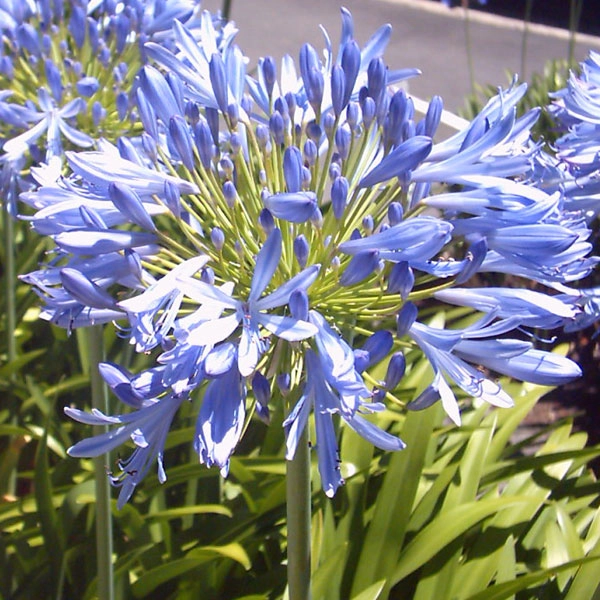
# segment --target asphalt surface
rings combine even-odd
[[[296,59],[302,44],[309,41],[318,51],[324,47],[320,24],[327,30],[335,46],[338,42],[341,26],[340,7],[344,6],[353,13],[355,28],[355,37],[362,46],[377,28],[387,22],[394,28],[385,56],[389,68],[417,67],[423,74],[409,82],[409,92],[425,101],[434,95],[441,95],[446,109],[455,112],[464,106],[464,99],[471,89],[465,39],[465,12],[460,8],[448,9],[442,3],[429,0],[335,0],[232,0],[231,18],[239,28],[237,42],[253,66],[260,56],[270,55],[278,59],[287,53]],[[506,87],[512,74],[519,74],[520,80],[527,81],[531,74],[542,71],[548,59],[567,58],[569,53],[569,33],[563,30],[539,25],[531,25],[526,40],[526,61],[522,63],[523,25],[521,21],[470,10],[471,53],[476,83]],[[579,61],[586,57],[590,49],[600,51],[600,37],[577,34],[574,57]],[[221,0],[204,0],[203,7],[214,12],[222,6]]]

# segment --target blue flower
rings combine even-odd
[[[279,337],[291,342],[305,339],[315,334],[317,330],[315,326],[305,321],[291,317],[261,312],[288,304],[292,292],[298,289],[306,289],[312,284],[319,272],[319,265],[312,265],[268,295],[260,298],[277,269],[281,256],[281,231],[275,228],[257,255],[255,269],[247,301],[236,300],[226,295],[216,288],[201,281],[182,276],[179,280],[182,288],[189,297],[198,302],[217,306],[234,311],[230,315],[200,324],[183,337],[183,341],[213,345],[224,340],[235,331],[241,322],[242,328],[238,350],[238,367],[241,374],[247,376],[253,373],[261,357],[268,348],[267,342],[261,335],[260,326]]]

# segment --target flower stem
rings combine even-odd
[[[110,486],[107,474],[107,467],[110,463],[110,455],[102,455],[94,459],[94,468],[96,487],[96,538],[97,560],[97,589],[98,597],[104,600],[112,600],[114,596],[114,578],[112,558],[113,543],[112,538],[112,516],[110,502]],[[99,364],[104,358],[103,327],[94,325],[86,330],[86,337],[90,376],[93,407],[108,415],[108,399],[106,387],[98,369]],[[104,433],[108,429],[102,426],[97,428],[96,434]]]
[[[3,221],[5,249],[4,265],[5,271],[6,315],[7,353],[7,358],[9,363],[14,361],[17,355],[15,334],[16,326],[16,303],[15,296],[16,276],[14,250],[15,243],[14,226],[14,222],[9,209],[8,202],[3,202]]]
[[[287,494],[287,528],[288,532],[287,559],[289,600],[309,600],[311,596],[311,506],[310,463],[308,439],[306,429],[298,444],[294,458],[287,462],[286,490]]]

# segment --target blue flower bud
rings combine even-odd
[[[179,219],[181,212],[180,191],[178,186],[173,183],[169,181],[165,181],[164,188],[164,194],[166,201],[168,207],[174,215]]]
[[[309,122],[306,126],[306,133],[309,139],[313,141],[317,147],[319,143],[323,134],[323,132],[320,126],[315,120]]]
[[[334,113],[336,117],[340,116],[345,105],[344,102],[344,91],[345,77],[343,68],[339,65],[333,65],[331,72],[331,87],[332,105]]]
[[[443,110],[443,99],[439,96],[435,95],[430,101],[424,122],[425,124],[423,134],[433,138],[438,128],[441,118]]]
[[[214,246],[217,251],[221,251],[224,245],[225,237],[224,233],[221,228],[217,227],[213,227],[211,231],[210,236],[212,242]]]
[[[345,124],[337,128],[335,135],[335,144],[341,158],[344,160],[348,157],[352,135],[350,130],[348,126]]]
[[[0,56],[0,72],[8,78],[6,79],[12,80],[14,77],[14,67],[10,57],[6,56]]]
[[[152,162],[156,162],[158,157],[157,147],[156,142],[153,137],[148,134],[149,133],[143,132],[141,138],[142,146],[145,153]]]
[[[229,126],[233,129],[237,127],[239,120],[239,107],[236,103],[232,103],[227,106],[227,114],[229,121]]]
[[[308,139],[305,143],[303,149],[303,153],[305,161],[311,166],[315,164],[318,153],[317,147],[312,139]]]
[[[156,230],[154,223],[145,208],[140,198],[136,192],[128,186],[122,183],[117,183],[111,182],[108,187],[109,198],[120,212],[126,216],[129,220],[143,228],[152,231]]]
[[[272,214],[267,208],[263,208],[260,213],[258,219],[260,225],[265,232],[268,237],[274,229],[275,225],[274,219]]]
[[[354,359],[354,367],[357,372],[361,373],[367,369],[369,365],[369,352],[363,349],[353,349]]]
[[[320,63],[317,53],[310,44],[304,44],[301,49],[300,54],[300,70],[308,102],[313,108],[316,114],[319,114],[323,95],[324,85],[323,76],[320,69]]]
[[[76,85],[78,93],[82,96],[86,97],[90,97],[97,92],[100,86],[98,80],[94,77],[89,76],[83,78],[78,81]]]
[[[344,177],[338,176],[333,181],[331,189],[331,199],[333,212],[336,219],[338,220],[342,219],[346,207],[349,188],[348,180]]]
[[[259,146],[262,150],[267,150],[269,143],[269,129],[265,125],[259,124],[256,128],[256,136],[257,142]]]
[[[218,110],[210,107],[205,107],[205,117],[209,127],[212,137],[213,141],[218,153],[219,143],[219,114]]]
[[[202,118],[195,126],[193,131],[195,144],[203,167],[208,170],[211,166],[213,155],[213,138],[208,123]]]
[[[279,112],[284,118],[289,115],[289,111],[287,103],[284,98],[278,97],[275,101],[273,107],[274,111]]]
[[[341,176],[341,169],[340,164],[336,161],[331,163],[328,172],[329,176],[332,181]]]
[[[346,112],[346,120],[351,131],[355,132],[357,130],[359,118],[360,110],[359,104],[355,102],[351,102],[347,105]]]
[[[241,107],[243,111],[247,114],[251,114],[253,110],[253,103],[251,97],[246,94],[241,98],[240,103]]]
[[[116,45],[117,53],[122,54],[126,44],[128,36],[131,30],[131,24],[129,19],[125,12],[121,12],[116,19],[115,27]]]
[[[376,250],[365,250],[354,255],[339,280],[340,285],[345,286],[355,285],[370,276],[379,266],[379,252]]]
[[[137,106],[140,119],[145,130],[154,140],[158,140],[158,130],[156,114],[151,104],[142,90],[138,89],[136,92]]]
[[[296,193],[280,193],[267,196],[263,199],[266,208],[268,208],[274,216],[294,223],[303,223],[311,219],[317,207],[316,195],[312,192],[298,192]]]
[[[230,135],[229,142],[232,156],[237,156],[240,151],[242,147],[242,142],[238,133],[234,132]]]
[[[227,204],[229,208],[234,208],[237,197],[237,191],[235,186],[232,181],[226,181],[223,185],[222,191]]]
[[[302,289],[296,289],[290,296],[289,303],[290,311],[293,318],[305,321],[308,321],[309,317],[309,301],[307,292]]]
[[[361,106],[362,114],[362,118],[365,129],[369,129],[371,125],[375,119],[377,111],[375,101],[371,97],[367,96]]]
[[[118,115],[120,120],[125,120],[127,113],[129,109],[129,101],[128,96],[126,92],[119,92],[116,97],[116,106]]]
[[[387,289],[388,293],[399,293],[403,301],[406,300],[413,288],[415,280],[413,272],[407,261],[403,261],[398,263],[394,264],[390,272]]]
[[[310,218],[311,223],[316,227],[316,228],[321,229],[324,221],[322,213],[319,207],[317,206],[316,206]]]
[[[406,361],[402,352],[395,352],[390,359],[385,377],[385,388],[392,391],[399,383],[404,375],[406,366]]]
[[[109,48],[107,46],[103,46],[99,53],[98,54],[98,58],[100,62],[105,68],[109,65],[111,57],[111,53]]]
[[[312,180],[312,176],[310,171],[307,167],[303,166],[301,170],[302,189],[303,188],[307,188],[309,187]]]
[[[387,356],[393,347],[393,336],[389,331],[383,330],[378,330],[367,339],[363,345],[362,349],[368,353],[368,362],[367,367],[377,364]]]
[[[259,61],[259,68],[262,72],[263,77],[265,86],[269,100],[272,96],[273,89],[276,79],[277,75],[276,70],[276,66],[274,58],[270,56],[266,56]]]
[[[271,395],[271,390],[270,385],[266,377],[256,370],[252,378],[252,389],[257,402],[256,407],[256,411],[259,417],[264,422],[268,425],[270,422],[270,415],[268,405]]]
[[[41,27],[44,31],[48,30],[49,26],[51,25],[52,15],[51,8],[49,0],[39,0],[38,4],[39,10],[40,15]]]
[[[170,140],[184,166],[191,172],[194,168],[194,163],[193,144],[187,123],[183,117],[179,115],[174,115],[169,122],[169,132]]]
[[[271,116],[269,120],[269,129],[274,140],[277,145],[283,145],[284,142],[285,128],[283,116],[279,112],[275,111]]]
[[[286,148],[283,159],[283,168],[287,191],[293,193],[301,191],[302,187],[302,157],[299,149],[295,146],[291,146]]]
[[[214,270],[210,267],[203,267],[200,273],[200,280],[209,285],[214,285],[215,281],[215,275]]]
[[[117,147],[119,151],[119,155],[123,158],[139,165],[139,166],[143,166],[142,162],[139,155],[130,139],[125,137],[120,137],[117,141]]]
[[[45,72],[47,81],[53,96],[58,103],[61,103],[63,88],[61,74],[54,62],[49,59],[45,59]]]
[[[177,106],[177,113],[183,116],[185,104],[185,93],[183,88],[183,84],[180,78],[173,72],[166,73],[165,79],[171,91]]]
[[[91,17],[87,16],[87,25],[88,39],[93,53],[96,54],[98,51],[100,39],[99,34],[99,29],[97,21]]]
[[[332,113],[327,112],[323,117],[322,121],[323,127],[328,137],[332,135],[335,124],[335,118]]]
[[[108,229],[108,228],[105,222],[97,211],[90,207],[80,206],[79,211],[83,221],[86,226],[96,229]]]
[[[401,337],[408,333],[409,330],[415,321],[418,315],[418,308],[411,302],[406,302],[399,312],[396,318],[397,326],[397,336]]]
[[[224,114],[226,114],[228,103],[228,89],[225,65],[220,54],[214,53],[211,58],[209,65],[209,74],[212,88],[218,108]]]
[[[85,306],[102,309],[115,307],[115,300],[103,289],[91,280],[86,277],[82,272],[72,268],[63,268],[60,272],[60,280],[65,290],[75,299]]]
[[[284,398],[290,392],[291,386],[291,378],[289,373],[282,373],[276,376],[276,381],[279,389],[281,393]]]
[[[42,35],[41,42],[41,49],[43,54],[46,55],[50,54],[52,50],[52,38],[46,33]]]
[[[68,28],[78,48],[81,49],[85,41],[86,29],[86,14],[84,9],[81,5],[75,4],[71,6],[71,16],[69,22]]]
[[[233,163],[228,156],[224,156],[219,162],[220,176],[225,179],[232,179],[233,175],[234,167]]]
[[[304,234],[299,234],[294,240],[293,245],[294,253],[299,265],[302,269],[306,266],[310,249],[309,244]]]
[[[296,110],[297,106],[297,102],[295,94],[291,92],[287,92],[285,95],[285,100],[288,107],[288,113],[292,116],[293,116]]]
[[[403,209],[402,205],[398,202],[391,202],[388,208],[388,213],[387,213],[389,225],[394,226],[400,223],[403,219]]]
[[[92,106],[92,120],[96,127],[106,119],[106,110],[102,104],[96,100]]]
[[[341,65],[344,72],[345,80],[343,105],[346,106],[351,98],[360,68],[361,60],[361,56],[360,49],[355,40],[349,40],[343,47],[341,59]]]
[[[382,57],[372,58],[367,68],[368,88],[368,94],[375,102],[379,109],[381,100],[387,87],[387,69]]]
[[[29,23],[23,23],[16,28],[16,39],[19,45],[32,55],[39,56],[41,53],[41,49],[40,40],[36,28]]]
[[[191,125],[195,125],[200,119],[200,115],[199,108],[197,103],[192,101],[188,101],[185,105],[185,115],[188,119]]]
[[[372,215],[366,215],[362,220],[362,225],[366,235],[370,235],[373,231],[374,227],[374,221]]]

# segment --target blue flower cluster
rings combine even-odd
[[[164,482],[163,449],[170,423],[182,403],[197,396],[202,398],[193,443],[201,463],[227,474],[232,453],[253,413],[267,422],[275,402],[284,402],[287,458],[292,459],[313,415],[318,466],[324,492],[331,497],[343,482],[337,449],[337,427],[348,426],[382,450],[402,450],[404,442],[367,418],[390,402],[405,406],[393,393],[420,354],[431,363],[430,382],[404,408],[419,411],[440,399],[451,421],[460,423],[458,393],[507,408],[513,403],[493,374],[555,386],[579,376],[580,368],[567,358],[533,347],[534,330],[562,328],[576,321],[583,310],[567,285],[588,275],[594,266],[586,217],[557,190],[545,190],[537,180],[541,150],[528,133],[540,111],[517,117],[515,106],[527,89],[517,84],[495,96],[464,129],[438,142],[443,100],[435,96],[421,116],[400,82],[419,73],[414,69],[389,70],[382,57],[392,28],[380,27],[362,49],[354,39],[351,13],[342,9],[342,32],[337,48],[326,34],[323,55],[305,43],[297,64],[287,55],[279,67],[271,57],[261,59],[253,75],[230,27],[218,31],[208,20],[198,37],[176,19],[170,44],[149,40],[143,48],[149,60],[136,77],[134,98],[144,133],[120,138],[116,146],[102,139],[93,152],[66,152],[71,175],[58,177],[50,167],[36,172],[41,187],[21,197],[34,211],[32,228],[55,241],[55,250],[48,264],[25,277],[44,301],[43,318],[68,329],[115,321],[138,352],[153,353],[157,360],[152,368],[133,374],[121,365],[104,362],[100,371],[113,392],[132,411],[114,416],[68,408],[66,414],[83,423],[114,426],[108,433],[79,442],[68,451],[73,456],[97,456],[131,439],[136,447],[113,480],[121,489],[119,505],[124,505],[156,459]],[[437,314],[456,306],[467,307],[474,317],[464,328],[445,328]],[[510,274],[516,283],[507,288],[486,285],[489,273]],[[386,375],[379,381],[370,374],[373,366]]]
[[[121,135],[135,133],[139,128],[132,95],[136,73],[145,60],[144,45],[148,40],[158,40],[168,46],[174,19],[184,22],[194,31],[199,30],[203,18],[211,18],[207,12],[202,18],[198,13],[199,0],[154,0],[149,2],[141,0],[105,1],[78,0],[66,3],[61,0],[6,0],[0,3],[0,30],[3,42],[0,55],[0,136],[3,141],[0,161],[3,166],[3,195],[10,202],[13,213],[16,199],[11,187],[24,189],[30,183],[19,178],[19,173],[33,164],[63,158],[65,142],[67,147],[90,148],[95,142],[89,133],[114,139]]]

